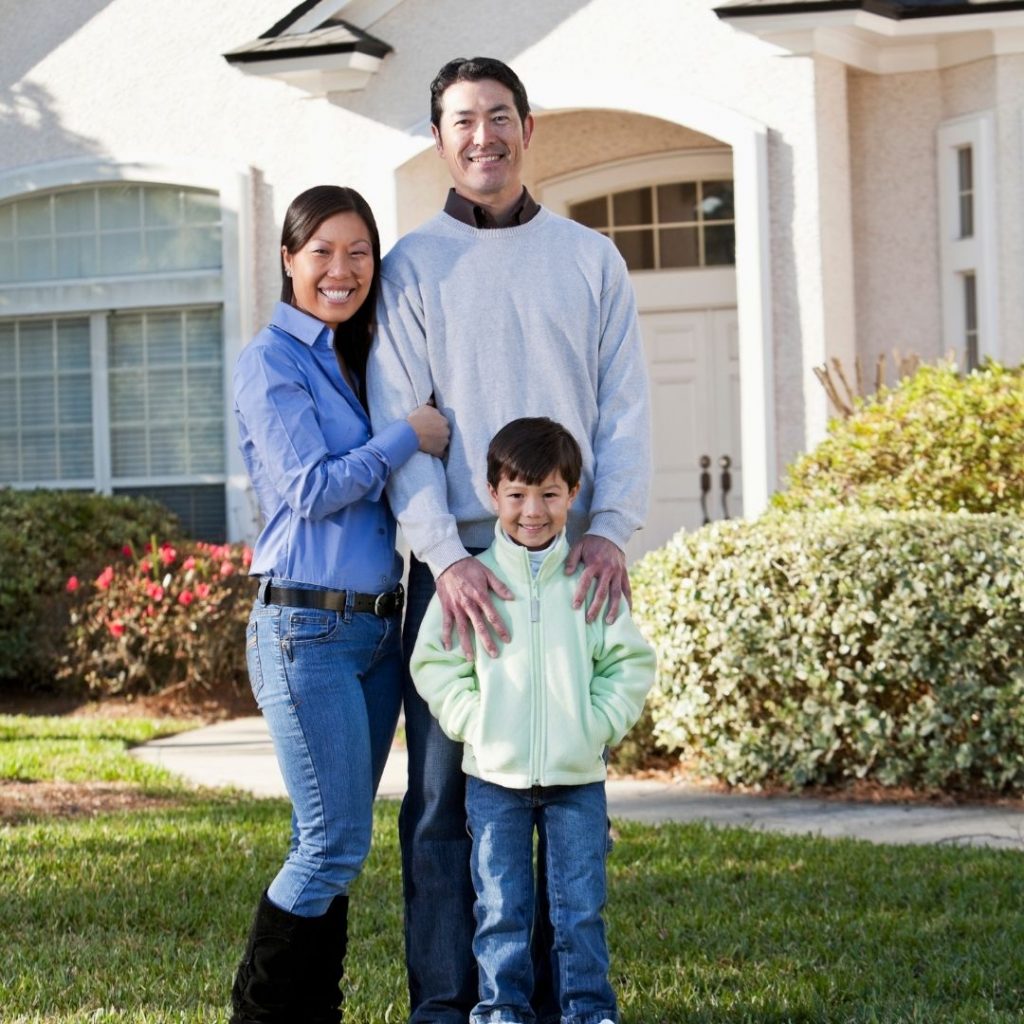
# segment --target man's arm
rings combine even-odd
[[[445,471],[442,462],[417,453],[389,479],[388,494],[391,506],[413,551],[433,571],[443,612],[442,639],[450,649],[453,625],[466,658],[473,659],[473,632],[491,657],[498,654],[491,630],[507,643],[509,636],[505,623],[494,607],[490,591],[507,600],[513,595],[493,574],[469,555],[459,537],[455,520],[448,507]],[[367,394],[373,422],[391,423],[399,409],[412,408],[429,400],[433,394],[433,379],[430,371],[424,315],[415,298],[397,283],[382,274],[377,333],[367,368]]]
[[[566,572],[571,574],[582,560],[584,567],[574,598],[574,606],[581,607],[592,587],[594,591],[586,612],[587,621],[594,621],[607,600],[606,622],[614,622],[623,596],[630,603],[631,593],[624,551],[629,538],[643,523],[648,510],[651,470],[650,441],[650,410],[645,358],[633,292],[623,260],[615,254],[601,301],[601,336],[599,341],[598,426],[594,440],[595,478],[588,533],[572,547],[566,563]]]

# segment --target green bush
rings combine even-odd
[[[658,743],[700,772],[734,784],[843,785],[861,778],[885,785],[968,793],[1024,791],[1024,519],[995,516],[834,511],[814,514],[771,514],[755,521],[724,522],[678,537],[633,567],[636,619],[659,653],[659,680],[649,701]]]
[[[0,685],[47,686],[52,682],[60,645],[67,624],[65,586],[68,576],[76,571],[90,577],[127,544],[141,546],[153,535],[176,537],[181,533],[176,518],[162,506],[148,500],[65,491],[0,489]]]
[[[90,582],[77,576],[70,577],[65,588],[72,596],[71,623],[59,677],[82,684],[98,695],[154,693],[173,687],[192,693],[230,684],[240,688],[246,678],[245,626],[255,593],[246,573],[253,553],[242,545],[214,545],[201,542],[153,543],[138,551],[125,551]]]
[[[814,510],[837,506],[880,509],[1023,513],[1024,505],[1024,371],[991,364],[962,377],[952,365],[924,366],[893,388],[861,403],[849,418],[833,420],[825,441],[790,467],[787,488],[773,499],[775,507],[784,510]]]

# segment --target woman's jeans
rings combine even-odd
[[[299,916],[316,917],[326,913],[334,896],[345,893],[360,871],[370,848],[373,801],[393,738],[401,697],[400,615],[382,618],[372,614],[265,605],[258,598],[248,623],[247,658],[252,692],[267,724],[284,781],[293,806],[291,847],[283,866],[270,885],[267,895],[272,903]],[[316,589],[293,581],[272,579],[271,584],[300,589]]]
[[[476,930],[473,946],[479,969],[480,1000],[471,1014],[471,1024],[496,1024],[500,1022],[532,1022],[535,1018],[530,1003],[534,980],[529,941],[534,918],[533,836],[536,828],[545,860],[548,900],[554,939],[552,951],[561,1003],[561,1024],[591,1024],[618,1019],[615,998],[608,980],[609,962],[602,915],[606,897],[607,811],[604,783],[599,782],[575,786],[538,786],[521,790],[506,788],[469,776],[466,785],[466,805],[472,840],[471,870],[477,897],[475,907]]]

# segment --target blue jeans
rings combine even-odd
[[[469,867],[471,843],[466,827],[465,778],[461,770],[462,746],[446,737],[412,683],[407,664],[426,609],[435,591],[432,574],[425,565],[413,559],[410,566],[403,644],[406,652],[403,695],[409,768],[408,788],[402,804],[399,822],[405,908],[404,922],[411,1014],[408,1024],[465,1024],[477,997],[477,971],[472,949],[474,892]]]
[[[538,786],[523,790],[509,789],[472,777],[467,780],[467,812],[473,843],[471,866],[476,897],[476,932],[473,946],[480,972],[480,1000],[471,1014],[471,1024],[498,1024],[503,1021],[530,1024],[536,1019],[530,1004],[533,987],[533,967],[529,945],[535,905],[533,861],[534,830],[543,840],[548,901],[554,939],[552,951],[561,1003],[561,1024],[597,1024],[606,1019],[617,1021],[616,1001],[608,980],[609,962],[602,915],[606,897],[607,811],[604,784],[600,782],[575,786]]]
[[[248,623],[247,660],[253,694],[266,721],[293,809],[291,846],[284,864],[267,891],[271,903],[298,916],[317,917],[327,912],[333,897],[345,893],[360,871],[371,846],[373,800],[393,738],[400,702],[402,670],[398,615],[383,619],[372,614],[265,605],[258,598]],[[301,583],[274,578],[269,582],[290,588],[317,589]]]

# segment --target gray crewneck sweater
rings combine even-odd
[[[634,299],[625,264],[610,239],[543,208],[526,225],[479,230],[442,213],[401,239],[384,260],[377,334],[367,372],[369,406],[374,425],[393,422],[432,397],[453,428],[445,461],[418,453],[391,476],[388,487],[391,506],[414,553],[438,575],[473,547],[484,548],[493,540],[494,515],[486,487],[486,450],[492,436],[509,421],[524,416],[547,416],[563,424],[578,440],[585,460],[581,489],[567,525],[571,541],[585,532],[600,535],[623,547],[646,515],[650,480],[649,409],[645,364]]]

